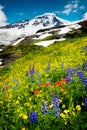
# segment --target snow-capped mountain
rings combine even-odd
[[[35,35],[35,34],[38,30],[43,29],[55,27],[61,26],[62,25],[67,26],[65,25],[69,25],[72,23],[68,21],[60,18],[59,17],[58,18],[56,14],[52,13],[45,13],[45,14],[38,16],[31,20],[29,20],[18,22],[14,24],[10,24],[3,27],[0,27],[0,44],[6,44],[4,45],[14,44],[19,42],[23,40],[24,38],[28,36]]]

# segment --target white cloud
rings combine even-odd
[[[79,10],[73,10],[73,13],[75,13]]]
[[[59,11],[53,11],[53,13],[58,14],[62,12]]]
[[[69,9],[72,8],[72,4],[67,4],[66,6],[65,4],[65,9]]]
[[[78,8],[82,10],[86,8],[84,7],[86,6],[82,5]]]
[[[78,6],[78,3],[74,3],[76,4],[73,4],[73,8],[76,8],[77,10]]]
[[[67,9],[61,12],[64,14],[69,15],[71,13],[72,9]]]
[[[7,24],[7,18],[4,12],[3,13],[3,8],[4,8],[1,4],[0,6],[0,26],[3,26]]]
[[[83,19],[87,19],[87,13],[86,11],[83,15]]]
[[[67,5],[64,6],[64,11],[63,9],[62,13],[68,15],[72,12],[75,13],[79,10],[77,10],[78,8],[79,0],[73,0],[72,2],[67,4]]]

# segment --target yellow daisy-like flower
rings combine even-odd
[[[23,130],[27,130],[24,128],[20,129]]]
[[[62,108],[65,108],[66,107],[64,103],[62,106]]]
[[[20,99],[20,97],[18,96],[19,101]]]
[[[70,111],[65,109],[64,112],[66,114]]]
[[[25,88],[28,88],[28,86],[25,86]]]
[[[22,117],[23,113],[21,113],[20,112],[19,117]]]
[[[36,96],[37,98],[40,97],[40,94],[37,94]]]
[[[62,103],[62,101],[63,100],[59,99],[59,102]]]
[[[45,74],[45,77],[48,77],[48,74]]]
[[[53,104],[51,104],[50,103],[49,108],[52,108],[53,106]]]
[[[4,102],[0,101],[0,105],[1,104]]]
[[[28,117],[25,113],[24,115],[23,113],[22,118],[26,120],[27,118],[28,120]]]
[[[84,106],[85,105],[82,101],[82,106]]]
[[[65,125],[67,125],[67,122],[65,122]]]
[[[15,103],[18,104],[19,104],[19,100],[16,100]]]
[[[77,105],[76,108],[79,112],[81,110],[81,106],[79,105]]]
[[[62,118],[66,118],[66,115],[63,113],[62,113],[60,115]]]
[[[24,103],[24,106],[30,106],[29,102],[25,102],[27,103]]]
[[[33,99],[29,98],[29,102],[30,101]]]

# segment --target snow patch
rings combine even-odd
[[[3,49],[0,49],[0,53],[2,50]]]
[[[59,33],[57,34],[61,34],[59,35],[64,34],[65,34],[73,30],[73,29],[77,29],[81,28],[81,26],[77,24],[73,24],[73,25],[68,26],[60,29]]]
[[[56,41],[63,41],[67,39],[63,38],[62,39],[58,39],[50,40],[42,41],[34,44],[36,45],[46,47],[52,44]]]
[[[2,65],[2,59],[0,59],[0,65]]]
[[[22,38],[18,40],[11,45],[16,45],[21,42],[21,41],[25,39],[26,38]]]

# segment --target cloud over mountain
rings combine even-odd
[[[83,15],[83,19],[87,19],[87,13],[86,11]]]
[[[0,26],[6,25],[7,23],[7,18],[4,12],[3,13],[3,8],[4,8],[1,4],[0,6]]]
[[[75,12],[73,13],[77,12],[79,1],[80,0],[73,0],[72,2],[67,4],[67,5],[64,6],[64,11],[63,9],[62,13],[68,15],[72,12]]]

